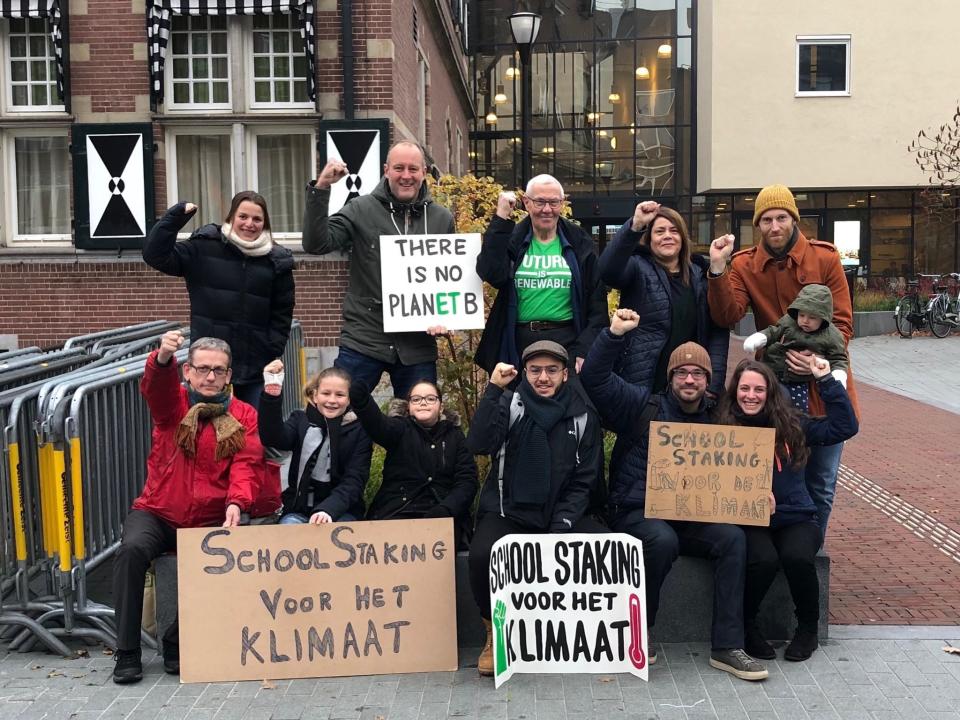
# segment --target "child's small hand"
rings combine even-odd
[[[749,352],[754,352],[766,346],[767,340],[765,336],[760,332],[756,332],[746,338],[743,345],[744,351]]]
[[[281,359],[275,359],[264,367],[263,373],[264,383],[264,392],[272,396],[279,396],[282,391],[282,386],[284,378],[284,368]]]
[[[333,522],[331,516],[327,513],[323,511],[318,511],[311,516],[309,522],[311,524],[324,524]]]

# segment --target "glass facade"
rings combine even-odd
[[[739,250],[760,241],[752,223],[754,195],[748,193],[696,195],[696,111],[695,2],[691,0],[589,0],[573,3],[542,0],[519,5],[505,0],[474,0],[470,25],[475,111],[470,140],[470,170],[510,188],[519,187],[522,175],[521,115],[524,82],[530,82],[531,166],[527,177],[549,172],[562,182],[576,219],[591,232],[601,249],[641,200],[652,199],[679,210],[687,218],[696,251],[706,253],[712,238],[733,232]],[[845,267],[860,276],[865,284],[883,286],[887,278],[956,271],[959,266],[957,194],[937,191],[849,189],[834,191],[794,189],[805,236],[837,243]],[[510,33],[508,17],[519,8],[539,13],[543,18],[528,66],[523,67]],[[807,70],[817,60],[817,87],[828,69],[833,79],[838,61],[827,53],[806,54]]]
[[[524,81],[531,84],[531,176],[547,172],[559,178],[570,196],[575,216],[606,216],[621,223],[631,212],[638,196],[653,197],[672,206],[689,203],[693,178],[691,144],[694,103],[693,10],[690,0],[599,0],[574,4],[548,1],[528,3],[528,9],[543,15],[540,30],[527,68],[522,67],[510,34],[508,19],[517,4],[503,0],[476,0],[472,41],[475,103],[479,115],[474,120],[470,151],[471,165],[477,174],[488,175],[510,188],[521,182],[521,114]]]

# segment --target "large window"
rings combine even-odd
[[[234,123],[212,127],[179,127],[168,131],[168,167],[175,168],[175,173],[168,180],[168,201],[171,205],[180,200],[194,202],[201,208],[197,216],[183,231],[188,232],[205,223],[223,221],[229,209],[230,200],[236,192],[246,189],[255,190],[266,197],[274,236],[281,240],[297,240],[301,234],[304,196],[303,187],[307,179],[313,176],[316,163],[314,129],[307,125],[258,125]]]
[[[797,36],[797,47],[796,96],[841,96],[850,95],[850,57],[851,39],[849,35],[836,35],[832,36]]]
[[[0,29],[6,24],[4,42],[5,50],[4,73],[6,77],[4,102],[7,112],[63,112],[64,106],[57,87],[56,57],[51,39],[48,21],[40,18],[0,20]]]
[[[8,131],[3,138],[2,151],[4,162],[4,213],[0,221],[3,227],[3,239],[9,244],[69,244],[71,228],[70,161],[66,129],[61,132],[26,130]]]
[[[166,107],[171,112],[211,111],[238,112],[265,110],[313,109],[308,97],[303,39],[292,15],[279,13],[274,15],[234,16],[173,16],[166,66]],[[244,92],[234,92],[241,86]]]

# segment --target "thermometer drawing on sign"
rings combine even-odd
[[[643,669],[646,664],[646,658],[642,646],[642,639],[641,635],[643,626],[643,620],[640,609],[640,598],[635,594],[631,594],[629,602],[629,619],[631,631],[631,642],[629,650],[629,657],[634,666],[638,669]]]

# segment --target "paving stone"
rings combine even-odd
[[[895,698],[911,697],[911,692],[900,680],[893,672],[886,673],[867,673],[874,684],[886,697]]]

